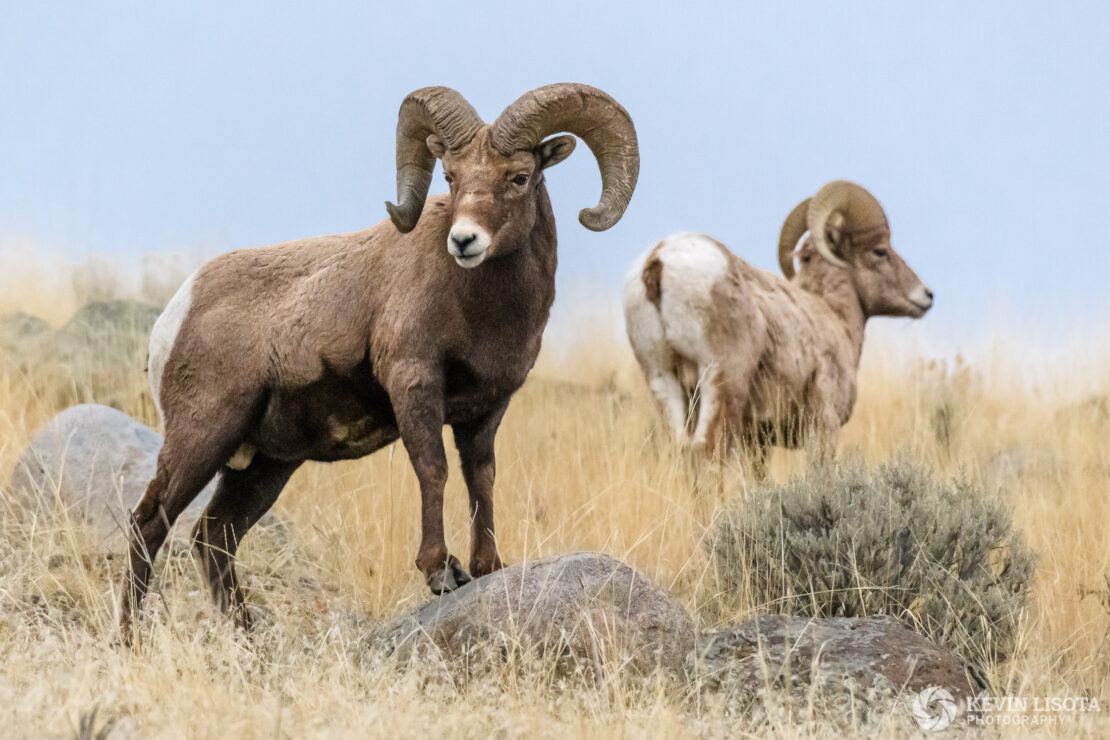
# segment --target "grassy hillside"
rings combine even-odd
[[[70,734],[93,709],[122,736],[310,736],[327,734],[597,736],[737,735],[772,730],[807,736],[840,735],[856,720],[816,721],[806,709],[737,717],[664,688],[629,691],[617,682],[570,690],[542,677],[499,677],[462,683],[361,658],[360,642],[375,624],[427,599],[423,579],[412,566],[419,538],[418,488],[401,445],[360,461],[302,467],[275,507],[285,526],[252,533],[242,552],[241,567],[253,603],[266,613],[253,641],[237,635],[212,608],[190,555],[176,552],[158,562],[160,595],[154,596],[143,647],[135,652],[113,647],[114,583],[121,561],[99,554],[80,525],[55,516],[28,517],[3,494],[0,521],[0,724],[27,736]],[[985,352],[975,362],[935,360],[886,345],[881,337],[866,347],[858,407],[841,436],[841,452],[873,466],[905,454],[946,477],[963,475],[1012,506],[1014,523],[1041,558],[1015,658],[989,669],[993,693],[1030,696],[1093,695],[1110,704],[1110,347],[1035,368],[1021,350]],[[661,429],[630,353],[606,337],[584,336],[549,349],[510,408],[498,438],[497,522],[500,551],[508,563],[571,550],[602,550],[643,569],[699,613],[709,569],[705,544],[716,513],[750,484],[736,464],[717,471],[693,464],[675,450]],[[33,431],[64,407],[82,401],[107,402],[157,428],[142,371],[145,321],[120,323],[131,338],[105,359],[102,340],[62,352],[40,348],[58,335],[40,330],[0,359],[0,488]],[[89,298],[113,298],[114,288],[103,295],[29,264],[3,281],[0,313],[22,310],[60,328]],[[465,562],[468,548],[466,493],[454,458],[445,500],[448,544]],[[779,481],[803,470],[801,455],[776,450],[770,470]],[[1086,716],[1056,729],[1079,734],[1094,731],[1100,718]],[[720,623],[747,616],[765,605],[744,602]],[[907,728],[892,719],[879,728],[900,736]]]

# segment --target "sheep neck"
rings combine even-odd
[[[855,362],[858,368],[865,332],[865,326],[868,316],[861,302],[858,292],[845,271],[831,266],[827,269],[821,269],[804,276],[800,287],[814,294],[827,305],[844,329],[847,342],[851,345]]]
[[[452,284],[465,308],[465,312],[474,319],[483,319],[491,326],[503,325],[506,314],[517,317],[512,326],[515,332],[519,321],[525,334],[535,333],[537,345],[554,299],[557,261],[557,242],[554,216],[545,186],[541,184],[537,189],[537,218],[533,228],[516,248],[489,260],[473,271],[455,273],[456,280]]]

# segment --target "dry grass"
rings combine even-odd
[[[190,556],[177,553],[158,563],[162,597],[154,596],[141,649],[127,651],[111,645],[117,560],[98,554],[81,527],[51,516],[28,520],[5,505],[0,515],[0,726],[27,737],[71,735],[96,707],[93,731],[112,721],[118,736],[234,736],[390,735],[537,736],[842,735],[863,720],[821,721],[811,707],[787,707],[736,716],[660,686],[631,691],[615,683],[575,690],[529,679],[458,682],[364,658],[359,643],[375,624],[427,599],[422,579],[412,565],[419,537],[418,488],[400,445],[358,462],[304,466],[275,507],[294,534],[263,530],[248,538],[241,561],[253,602],[267,612],[253,641],[235,634],[211,608]],[[1004,490],[1029,544],[1042,555],[1019,652],[990,676],[995,693],[1031,696],[1086,695],[1110,705],[1110,418],[1095,399],[1110,399],[1110,347],[1050,367],[1030,367],[1028,355],[997,350],[968,363],[934,362],[878,336],[866,348],[859,403],[840,446],[873,465],[905,453],[947,476],[966,472]],[[606,333],[549,349],[511,407],[498,438],[497,520],[500,549],[507,562],[573,550],[600,550],[622,558],[653,576],[694,609],[707,569],[704,541],[715,512],[745,488],[741,470],[700,471],[674,450],[661,430],[630,354]],[[69,402],[98,398],[98,388],[51,388],[44,372],[0,370],[0,482],[34,430]],[[6,255],[0,313],[17,308],[46,317],[57,327],[79,305],[78,286],[35,264]],[[445,504],[449,543],[460,556],[467,553],[466,495],[454,463]],[[157,426],[140,367],[134,367],[130,393],[113,397],[124,411]],[[770,469],[780,481],[802,468],[799,454],[776,452]],[[1100,718],[1088,716],[1059,728],[1079,734],[1098,732]],[[909,729],[895,717],[867,729],[899,737]],[[760,606],[746,603],[735,618]]]

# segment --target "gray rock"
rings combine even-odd
[[[123,529],[132,506],[138,501],[155,472],[157,456],[163,442],[162,437],[147,426],[110,407],[85,403],[66,409],[39,430],[18,460],[11,479],[11,491],[33,506],[52,508],[56,500],[65,506],[71,515],[84,519],[99,533],[107,545],[118,549],[124,544]],[[186,537],[214,491],[214,484],[210,483],[177,521],[175,533]]]
[[[436,598],[386,627],[378,635],[379,644],[404,660],[431,652],[451,663],[472,669],[489,659],[499,660],[508,653],[553,656],[569,670],[597,671],[603,662],[622,675],[649,675],[657,666],[679,675],[695,642],[695,626],[684,608],[676,599],[644,575],[605,554],[582,552],[547,557],[524,564],[517,564],[475,580],[446,595]]]
[[[808,693],[812,690],[823,696],[853,694],[865,703],[873,695],[916,693],[928,687],[946,688],[956,700],[964,702],[979,691],[961,660],[953,652],[938,646],[890,616],[855,618],[810,618],[782,615],[764,615],[732,628],[702,634],[687,669],[699,678],[702,690],[725,691],[754,700],[768,690]]]

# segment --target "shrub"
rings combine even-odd
[[[45,322],[16,314],[0,318],[0,371],[18,379],[19,395],[46,400],[53,408],[63,408],[79,403],[94,402],[106,404],[145,419],[143,408],[148,408],[144,374],[151,331],[160,311],[153,306],[126,299],[91,303],[78,310],[70,320],[53,332]]]
[[[1027,548],[1020,533],[1013,530],[1008,508],[964,482],[940,482],[914,464],[902,462],[881,467],[871,476],[858,462],[819,470],[783,485],[765,484],[751,496],[720,512],[709,545],[712,563],[708,606],[715,609],[717,620],[747,604],[782,613],[816,616],[860,616],[890,613],[979,665],[1003,659],[1012,652],[1034,574],[1036,555]]]

